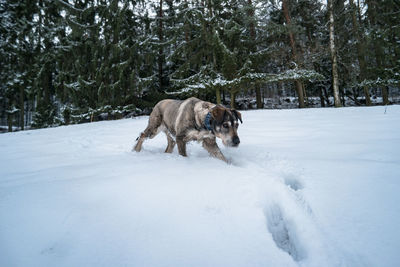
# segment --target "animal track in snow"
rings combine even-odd
[[[272,236],[274,241],[279,248],[286,252],[292,257],[294,261],[299,261],[303,259],[304,255],[302,247],[299,242],[297,238],[297,234],[294,228],[294,225],[285,218],[279,205],[275,204],[265,210],[265,214],[267,221],[267,227]]]
[[[304,188],[303,184],[293,175],[285,175],[284,178],[284,183],[289,187],[295,191],[296,191],[300,190]]]
[[[283,175],[283,182],[290,190],[292,194],[296,200],[297,204],[303,208],[309,215],[312,215],[312,210],[310,206],[308,204],[301,192],[301,191],[304,187],[302,183],[297,177],[296,175],[292,174],[285,174],[287,175]]]

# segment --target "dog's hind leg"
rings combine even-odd
[[[185,157],[187,156],[186,149],[186,143],[183,139],[185,138],[181,137],[178,137],[177,135],[176,141],[178,148],[178,150],[179,154]]]
[[[162,121],[162,119],[161,114],[157,111],[159,110],[154,110],[151,114],[149,118],[149,122],[147,127],[146,128],[140,135],[137,139],[137,142],[133,149],[137,152],[140,152],[142,147],[143,142],[148,138],[152,139],[153,138],[162,130],[163,126],[161,125]]]
[[[137,152],[140,152],[142,147],[142,145],[144,141],[146,138],[144,133],[143,131],[137,139],[136,139],[137,141],[133,149],[134,150]]]
[[[165,133],[167,137],[168,143],[167,147],[165,151],[165,153],[172,153],[175,145],[176,143],[169,132],[166,129]]]

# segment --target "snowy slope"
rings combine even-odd
[[[223,153],[233,160],[232,166],[210,158],[198,143],[188,145],[188,158],[179,157],[175,149],[174,154],[163,154],[167,140],[162,134],[144,143],[144,150],[140,153],[130,152],[135,139],[147,124],[147,117],[94,123],[0,135],[0,266],[400,266],[400,255],[398,251],[400,240],[400,106],[389,106],[385,115],[385,107],[326,109],[248,111],[242,113],[244,122],[239,129],[241,145],[238,149],[223,148]]]

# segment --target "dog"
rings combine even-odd
[[[234,147],[239,147],[240,141],[237,133],[239,122],[243,123],[241,113],[235,109],[231,109],[192,97],[185,100],[178,100],[166,99],[157,103],[150,115],[148,125],[136,140],[136,144],[133,149],[137,152],[140,152],[144,141],[148,138],[152,139],[162,131],[167,135],[168,144],[165,153],[171,153],[177,143],[179,154],[186,157],[186,144],[191,141],[197,141],[202,142],[202,146],[214,157],[229,163],[220,150],[216,142],[216,137],[220,138],[225,146]]]

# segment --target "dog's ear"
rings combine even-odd
[[[234,115],[235,115],[237,119],[239,119],[241,123],[243,123],[241,113],[238,111],[233,109],[231,110]]]
[[[211,112],[212,117],[216,120],[217,123],[222,123],[223,120],[225,115],[226,109],[223,107],[218,105],[214,107]]]

